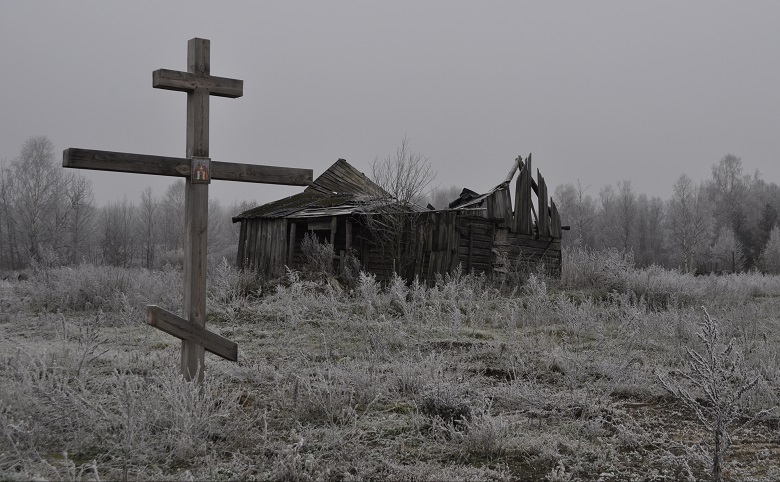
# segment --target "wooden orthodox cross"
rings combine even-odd
[[[153,72],[153,88],[187,92],[186,158],[180,158],[69,148],[63,152],[63,167],[185,177],[185,194],[184,297],[183,318],[153,305],[147,306],[147,323],[182,339],[181,370],[185,378],[203,380],[204,349],[232,361],[237,361],[237,344],[206,330],[206,290],[208,203],[208,185],[211,179],[303,186],[311,183],[313,176],[312,170],[211,161],[209,157],[209,95],[234,98],[243,96],[243,80],[210,76],[210,40],[195,38],[188,41],[187,72],[160,69]]]

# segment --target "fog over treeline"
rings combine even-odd
[[[636,192],[629,179],[608,186],[585,186],[574,180],[558,186],[552,195],[561,215],[562,223],[572,228],[563,235],[563,247],[570,249],[616,250],[631,258],[639,266],[658,265],[690,272],[719,272],[759,270],[771,273],[780,273],[780,230],[777,225],[780,208],[780,186],[761,178],[760,172],[751,173],[737,154],[726,154],[720,159],[714,159],[709,179],[695,180],[682,173],[670,176],[672,195],[668,200]],[[161,268],[167,264],[180,265],[183,257],[184,180],[175,181],[162,193],[155,193],[148,186],[137,199],[122,199],[100,206],[95,201],[91,181],[77,170],[62,169],[53,144],[47,137],[34,137],[27,140],[16,158],[0,163],[0,269],[7,270],[68,265],[83,263]],[[224,206],[215,198],[209,201],[209,257],[234,262],[239,232],[231,221],[232,216],[255,205],[245,201]],[[443,208],[460,193],[460,187],[452,186],[431,191],[425,200],[437,208]]]

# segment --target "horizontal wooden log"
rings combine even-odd
[[[560,249],[547,249],[535,247],[526,247],[520,248],[512,246],[507,247],[496,247],[497,251],[512,258],[522,255],[522,256],[535,255],[540,255],[546,253],[554,254],[560,253]]]
[[[244,182],[253,182],[267,184],[287,185],[296,186],[307,186],[311,184],[313,179],[313,171],[310,169],[292,168],[273,166],[235,163],[220,161],[211,161],[211,177],[215,180],[226,180]]]
[[[468,237],[472,234],[476,236],[493,238],[493,233],[492,226],[486,229],[478,226],[471,227],[465,226],[467,227],[458,227],[458,234],[462,237]]]
[[[210,95],[231,98],[237,98],[243,96],[243,80],[234,79],[165,69],[158,69],[153,72],[153,87],[161,89],[177,91],[189,92],[193,91],[197,88],[207,90]]]
[[[68,148],[63,151],[63,167],[72,168],[109,171],[184,177],[190,177],[191,163],[189,159],[183,158],[126,153],[75,148]]]
[[[493,243],[493,237],[489,235],[479,234],[474,233],[473,236],[469,236],[468,234],[460,236],[459,241],[461,245],[468,245],[469,239],[476,243],[491,244]]]
[[[185,340],[203,345],[204,349],[223,358],[232,361],[237,361],[237,344],[227,339],[205,329],[196,324],[182,318],[155,305],[147,305],[147,324],[157,328],[180,339]]]
[[[169,176],[186,177],[191,176],[190,159],[174,157],[74,148],[68,148],[63,151],[63,167],[72,168]],[[292,168],[211,161],[211,180],[223,180],[299,186],[307,186],[313,181],[313,171],[309,169]]]
[[[494,243],[494,246],[500,248],[504,247],[521,249],[527,247],[532,248],[560,250],[560,239],[553,240],[551,243],[549,239],[531,240],[517,240],[509,238],[506,242],[498,242]]]

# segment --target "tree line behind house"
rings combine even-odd
[[[637,266],[659,265],[688,272],[737,272],[756,269],[775,274],[780,273],[780,229],[777,222],[780,209],[780,188],[776,183],[763,180],[758,172],[752,175],[745,174],[741,158],[729,153],[713,165],[711,178],[698,183],[682,173],[674,183],[671,198],[666,200],[635,192],[629,180],[603,187],[595,197],[579,184],[570,183],[558,186],[553,196],[559,208],[563,223],[571,225],[571,232],[563,238],[564,246],[600,250],[609,248],[632,254]]]
[[[0,164],[0,270],[19,270],[35,265],[46,267],[86,263],[127,267],[162,268],[165,264],[180,265],[183,257],[184,181],[178,181],[171,184],[162,195],[156,195],[150,187],[145,188],[137,201],[122,199],[100,206],[95,202],[91,181],[78,171],[64,169],[58,164],[53,143],[47,137],[34,137],[25,142],[18,157],[12,161]],[[233,260],[238,233],[232,228],[231,215],[251,205],[244,203],[224,207],[217,199],[209,199],[208,254]]]
[[[747,175],[739,157],[728,154],[713,165],[711,178],[698,183],[682,173],[674,183],[672,197],[666,200],[636,192],[628,180],[604,187],[596,194],[578,182],[559,185],[552,196],[558,207],[563,223],[572,227],[563,239],[563,246],[598,250],[614,249],[631,256],[638,267],[656,264],[689,272],[723,272],[756,269],[771,273],[780,273],[780,229],[777,222],[780,209],[780,188],[776,183],[763,180],[759,174]],[[159,268],[168,263],[175,265],[181,262],[183,249],[184,184],[181,180],[171,184],[162,195],[157,195],[149,188],[143,190],[138,200],[118,200],[99,207],[95,201],[91,181],[78,172],[65,170],[58,164],[53,143],[45,136],[26,140],[17,159],[0,164],[0,270],[20,270],[32,265],[53,266],[83,263]],[[235,261],[238,233],[231,220],[232,216],[253,207],[253,203],[244,202],[225,207],[216,198],[209,201],[209,255]],[[442,209],[461,192],[459,187],[431,189],[419,203]]]

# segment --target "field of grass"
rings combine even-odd
[[[780,369],[780,278],[754,274],[696,277],[654,268],[636,270],[614,253],[574,252],[565,256],[563,278],[497,282],[464,275],[451,276],[430,287],[396,282],[381,288],[371,276],[362,275],[348,288],[321,277],[290,272],[280,285],[263,284],[222,264],[214,266],[209,275],[209,329],[239,343],[239,362],[230,363],[207,353],[204,385],[187,384],[178,375],[180,341],[144,324],[144,305],[155,304],[180,313],[181,272],[84,266],[32,272],[28,279],[0,282],[0,480],[58,479],[73,480],[455,480],[705,480],[712,477],[715,427],[719,427],[724,480],[780,480]]]

